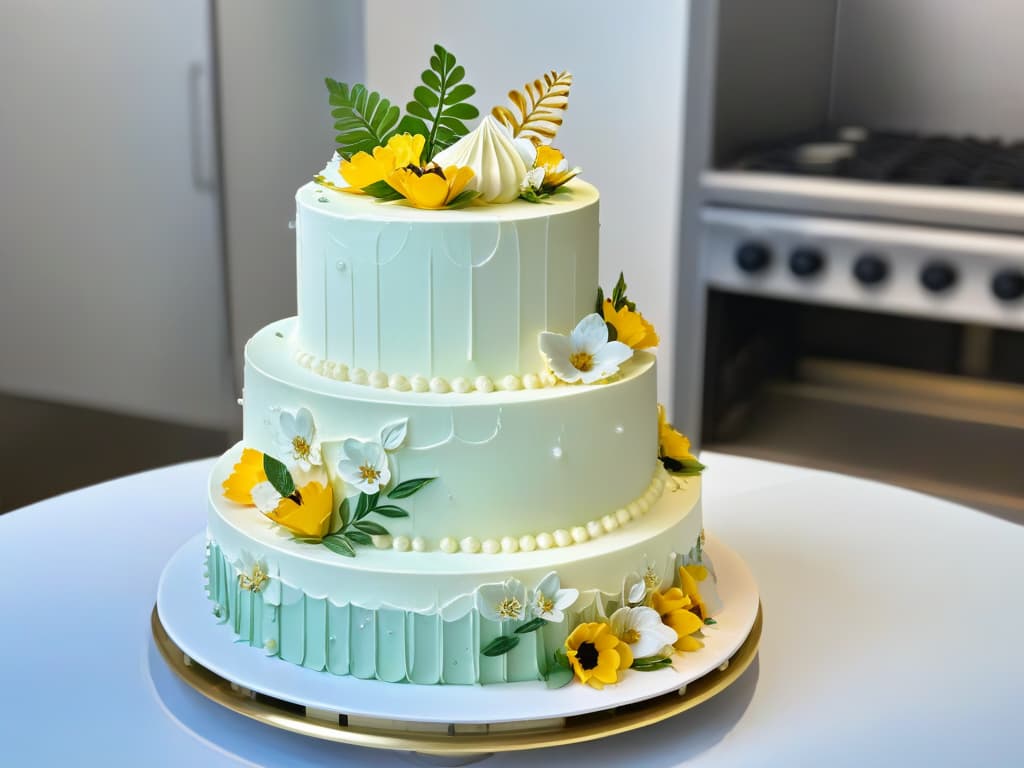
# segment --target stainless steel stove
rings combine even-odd
[[[722,0],[694,10],[691,27],[686,130],[690,175],[684,184],[682,297],[697,309],[680,319],[680,333],[703,327],[704,344],[681,349],[676,410],[692,423],[699,412],[702,446],[838,470],[903,484],[1024,520],[1024,89],[1017,74],[1024,69],[1024,49],[992,50],[1003,24],[1024,28],[1024,5],[988,0],[970,5],[918,0],[888,3],[881,0]],[[694,368],[703,371],[699,381],[685,376]]]

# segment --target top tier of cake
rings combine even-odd
[[[310,182],[297,192],[298,318],[296,342],[301,350],[317,358],[391,376],[457,378],[520,376],[544,369],[536,341],[541,331],[568,332],[593,309],[598,285],[598,192],[593,186],[574,179],[562,192],[539,204],[523,201],[440,212],[380,203],[366,196],[329,192]]]

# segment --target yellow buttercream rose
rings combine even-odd
[[[296,490],[295,494],[281,499],[276,508],[267,515],[272,520],[301,538],[321,539],[330,532],[333,508],[333,493],[330,486],[324,486],[314,481],[307,484]]]
[[[605,299],[602,307],[604,319],[616,329],[617,339],[633,349],[645,349],[659,345],[659,338],[652,324],[645,319],[640,312],[630,310],[628,306],[624,305],[617,311],[614,307],[612,299]]]
[[[232,474],[222,483],[225,498],[238,504],[249,505],[254,505],[251,493],[254,486],[267,480],[264,468],[264,454],[251,448],[244,448],[239,462],[234,465]]]
[[[418,166],[426,138],[419,134],[412,135],[405,133],[392,136],[385,145],[374,148],[372,154],[362,151],[355,154],[348,160],[341,160],[339,172],[351,186],[343,191],[361,194],[363,188],[385,179],[395,170],[412,164]]]
[[[440,209],[450,204],[465,188],[474,175],[473,169],[466,167],[449,166],[443,169],[435,165],[422,168],[415,165],[410,165],[391,172],[387,178],[388,183],[415,207],[426,209]]]

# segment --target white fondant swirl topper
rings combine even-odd
[[[468,166],[474,171],[474,177],[467,186],[480,192],[480,200],[489,203],[505,203],[513,201],[519,196],[522,182],[528,170],[519,151],[508,134],[492,116],[486,116],[479,126],[451,146],[436,155],[433,161],[444,168],[453,165],[461,167]]]

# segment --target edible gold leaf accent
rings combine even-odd
[[[498,106],[493,108],[492,115],[511,129],[513,137],[526,137],[537,143],[551,143],[562,123],[562,113],[568,108],[568,97],[573,78],[570,72],[557,73],[553,70],[540,78],[524,85],[525,94],[513,89],[507,94],[513,108]]]

